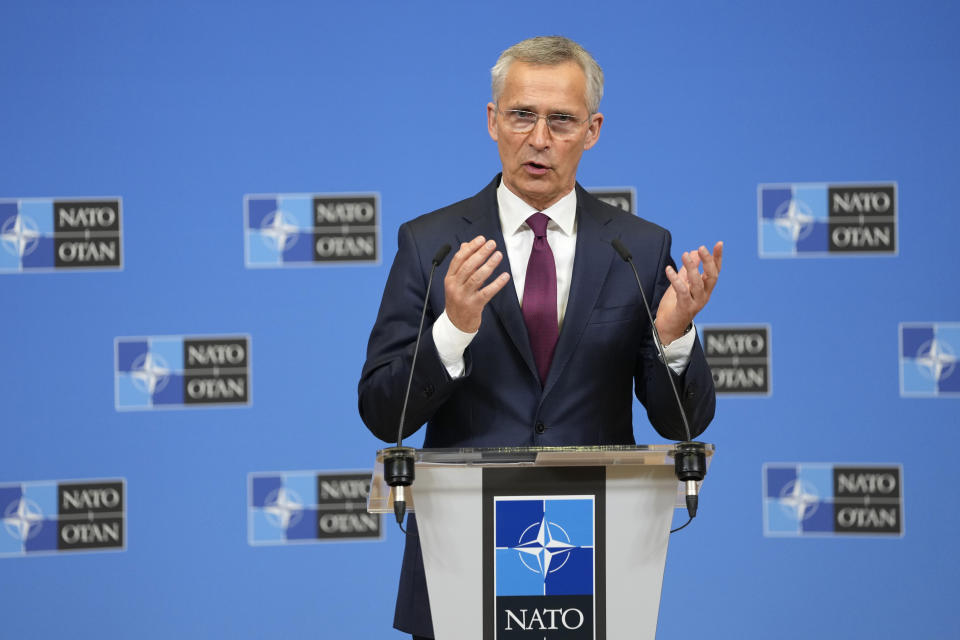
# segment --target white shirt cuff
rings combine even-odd
[[[464,352],[478,332],[467,333],[459,330],[450,320],[445,311],[437,319],[432,328],[432,336],[439,356],[449,375],[453,379],[461,377],[465,371]]]
[[[677,374],[681,375],[689,362],[696,336],[696,328],[694,327],[684,335],[663,347],[667,365]]]

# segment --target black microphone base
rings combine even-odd
[[[408,447],[397,446],[385,449],[383,453],[384,479],[388,486],[394,488],[394,511],[397,522],[401,525],[406,509],[406,493],[405,488],[411,485],[415,478],[415,450]]]
[[[389,487],[411,486],[415,478],[415,466],[414,459],[415,449],[397,446],[388,448],[383,451],[384,478]]]
[[[686,504],[689,517],[693,518],[697,515],[698,499],[695,483],[703,480],[706,473],[706,464],[705,447],[702,442],[686,441],[677,444],[674,455],[675,463],[675,472],[679,481],[687,484]]]

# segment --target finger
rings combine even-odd
[[[715,259],[709,252],[705,246],[701,246],[698,251],[703,265],[703,275],[702,280],[704,284],[705,290],[709,293],[717,281],[719,273],[719,268]]]
[[[448,277],[457,275],[464,261],[474,253],[485,241],[484,236],[478,236],[469,242],[465,242],[461,244],[458,250],[454,255],[448,267],[447,275]]]
[[[666,266],[668,278],[669,279],[671,273],[674,277],[678,277],[685,282],[687,281],[686,271],[686,267],[681,263],[679,271],[672,266]]]
[[[489,257],[496,247],[496,242],[493,240],[487,240],[486,242],[478,244],[473,253],[466,258],[460,268],[457,274],[458,281],[462,284],[466,284],[474,273]]]
[[[703,293],[702,280],[698,271],[699,261],[699,256],[694,252],[684,252],[681,257],[683,266],[677,276],[682,278],[688,289],[686,298],[690,300],[697,300],[702,299]]]
[[[496,247],[496,242],[491,239],[482,244],[473,254],[466,259],[461,268],[459,274],[462,283],[468,286],[472,285],[474,289],[480,286],[483,281],[475,281],[475,272],[483,266],[491,256]]]
[[[723,243],[722,241],[718,241],[715,245],[713,252],[713,257],[717,267],[718,274],[722,267]]]
[[[695,298],[699,298],[702,294],[704,289],[703,285],[703,281],[700,275],[699,270],[700,257],[698,253],[692,251],[683,253],[684,268],[686,272],[686,278],[689,284],[691,291],[691,295]]]
[[[485,304],[495,295],[504,288],[510,279],[510,274],[507,272],[503,272],[496,277],[492,282],[478,291],[479,295]]]
[[[485,263],[478,268],[470,277],[467,282],[469,288],[473,290],[478,290],[487,280],[497,266],[501,263],[503,256],[502,252],[496,250]]]
[[[677,295],[678,300],[684,297],[689,297],[690,293],[685,271],[685,267],[681,267],[680,273],[679,273],[671,267],[667,265],[666,270],[666,275]]]
[[[680,315],[692,318],[699,310],[703,305],[693,297],[690,287],[690,281],[687,277],[686,266],[683,266],[678,273],[671,268],[667,266],[667,273],[668,279],[671,279],[671,287],[668,291],[673,290],[675,299],[675,309]]]
[[[687,269],[688,276],[691,281],[698,275],[699,267],[701,260],[699,253],[695,251],[687,251],[682,256],[682,263]]]

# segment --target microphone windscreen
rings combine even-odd
[[[451,249],[451,244],[444,244],[436,253],[431,263],[435,266],[440,264],[445,258]]]
[[[630,261],[632,257],[629,251],[625,246],[620,240],[619,238],[614,238],[611,243],[613,247],[619,255],[624,261]]]

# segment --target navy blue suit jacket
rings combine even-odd
[[[569,301],[548,377],[542,386],[537,372],[518,298],[512,281],[485,307],[479,332],[465,353],[465,375],[451,380],[432,340],[432,323],[445,308],[443,280],[450,257],[438,268],[430,299],[404,427],[405,438],[427,423],[424,447],[542,446],[634,444],[632,397],[634,393],[646,409],[651,424],[665,439],[686,439],[665,369],[659,361],[632,270],[617,255],[609,242],[618,237],[631,252],[654,311],[669,284],[664,273],[670,259],[670,235],[665,229],[600,201],[577,185],[577,239]],[[496,198],[500,175],[473,197],[415,219],[400,226],[397,253],[388,278],[376,323],[371,334],[359,387],[359,408],[363,421],[378,438],[395,441],[431,260],[440,246],[449,243],[456,248],[480,234],[504,247]],[[400,583],[395,627],[418,635],[433,636],[415,521],[411,520]],[[705,429],[714,415],[715,397],[712,377],[698,339],[686,371],[675,378],[695,437]],[[506,254],[497,272],[510,268]]]

